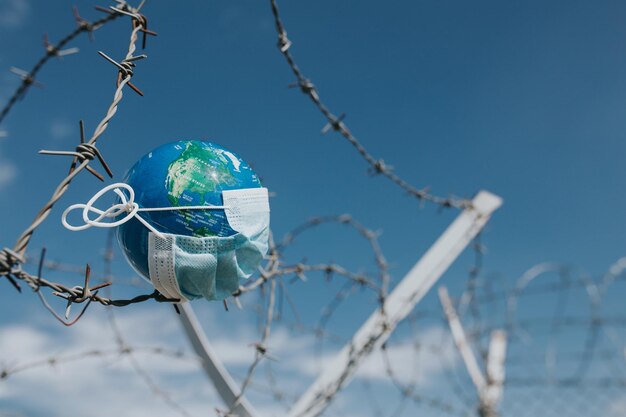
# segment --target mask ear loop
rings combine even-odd
[[[98,192],[85,204],[80,203],[69,206],[63,213],[61,219],[63,226],[72,231],[80,231],[85,230],[91,227],[99,227],[106,228],[115,227],[129,221],[137,212],[139,208],[134,201],[134,190],[129,185],[122,183],[116,183],[105,187]],[[104,211],[93,206],[97,199],[112,189],[120,197],[121,203],[115,204]],[[71,211],[82,208],[82,217],[85,224],[77,226],[72,225],[67,221],[67,217]],[[104,222],[103,219],[116,217],[125,212],[128,214],[123,218],[114,222]],[[88,217],[90,212],[96,213],[99,216],[92,220]],[[126,189],[129,193],[129,200],[120,189],[121,188]]]
[[[86,204],[80,203],[69,206],[63,213],[61,217],[62,224],[67,229],[73,231],[81,231],[92,227],[105,228],[111,228],[119,226],[134,218],[141,222],[144,226],[160,238],[166,237],[152,225],[137,213],[142,212],[170,211],[177,210],[197,210],[220,209],[226,210],[230,206],[191,206],[148,208],[141,208],[134,202],[135,194],[133,189],[130,185],[123,183],[115,183],[105,187],[96,193]],[[113,205],[106,210],[101,210],[93,206],[95,202],[112,189],[118,196],[121,202]],[[66,220],[70,212],[78,209],[82,209],[82,217],[85,224],[77,226],[71,224]],[[108,222],[103,220],[109,218],[115,218],[124,213],[128,213],[121,219],[116,221]],[[98,216],[94,219],[89,218],[89,213],[94,213]],[[128,191],[128,198],[120,189]]]

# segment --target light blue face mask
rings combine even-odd
[[[269,210],[268,193],[266,188],[253,188],[222,191],[225,214],[230,226],[237,234],[226,237],[196,237],[162,233],[158,234],[150,232],[148,243],[148,263],[150,279],[157,290],[167,297],[188,300],[203,298],[210,300],[221,300],[229,296],[238,289],[240,280],[250,277],[257,269],[268,250],[269,230]]]
[[[202,298],[209,300],[221,300],[226,298],[238,289],[240,280],[250,277],[257,269],[268,250],[269,232],[269,209],[268,192],[266,188],[257,188],[222,191],[224,206],[191,206],[160,208],[139,208],[134,201],[134,191],[128,184],[116,183],[104,188],[85,204],[75,204],[67,208],[62,216],[62,224],[70,230],[77,231],[92,227],[115,227],[135,218],[150,230],[148,241],[148,266],[150,279],[155,288],[166,297],[184,301]],[[141,211],[172,210],[188,210],[190,209],[223,209],[230,226],[237,234],[226,237],[196,237],[164,233],[157,230],[137,213]],[[93,207],[94,202],[109,190],[113,190],[120,198],[121,202],[104,211]],[[70,225],[67,221],[67,216],[73,209],[81,209],[85,224],[78,226]],[[101,221],[106,218],[115,218],[127,213],[122,219],[112,222]],[[97,218],[89,219],[89,213],[97,213]],[[128,197],[120,190],[125,189],[128,193]]]

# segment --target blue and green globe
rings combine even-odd
[[[160,146],[142,157],[126,174],[124,182],[131,186],[135,192],[135,202],[142,208],[175,207],[205,205],[223,205],[222,191],[235,189],[258,188],[261,184],[257,176],[247,163],[234,153],[216,144],[204,141],[184,140]],[[158,230],[167,233],[198,237],[217,236],[229,236],[236,233],[229,225],[223,210],[177,210],[137,213]],[[149,280],[148,263],[148,229],[135,218],[118,227],[117,236],[126,258],[137,272]]]

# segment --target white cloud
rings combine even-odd
[[[0,327],[0,368],[14,369],[35,360],[43,360],[42,365],[17,373],[0,382],[0,413],[24,413],[30,415],[61,416],[67,413],[59,398],[89,398],[89,417],[120,415],[163,417],[179,414],[160,398],[156,398],[144,381],[136,374],[127,356],[113,355],[76,360],[50,366],[45,359],[52,357],[66,357],[91,350],[115,350],[115,343],[103,310],[93,307],[76,326],[66,329],[51,320],[33,321]],[[137,347],[159,347],[174,351],[185,351],[185,357],[181,359],[146,353],[137,353],[134,357],[162,390],[166,392],[191,415],[206,415],[223,406],[187,344],[180,325],[167,306],[153,306],[149,308],[116,310],[116,321],[128,344]],[[278,358],[273,367],[278,384],[288,395],[299,395],[320,371],[314,350],[316,341],[313,336],[297,334],[277,325],[273,328],[269,344],[269,353]],[[452,348],[440,343],[442,328],[423,329],[420,340],[423,347],[417,355],[409,340],[396,341],[387,350],[401,381],[407,382],[415,375],[422,386],[429,383],[442,371],[442,364],[428,346],[436,346],[455,364]],[[259,338],[251,322],[242,322],[223,331],[219,316],[210,314],[208,310],[199,309],[199,314],[210,328],[207,332],[218,355],[230,370],[241,376],[254,357],[254,349],[250,344]],[[374,354],[356,375],[383,384],[388,383],[381,354]],[[282,415],[282,407],[268,396],[251,387],[248,396],[257,409],[272,412],[268,415]],[[349,408],[360,405],[359,400],[349,392],[337,398]],[[264,368],[259,367],[256,385],[265,389],[266,377]],[[321,358],[322,364],[329,362],[333,355],[329,353]],[[33,391],[37,393],[37,401],[31,401]]]
[[[23,361],[31,359],[35,355],[39,354],[47,348],[48,339],[44,333],[33,328],[21,326],[12,326],[3,327],[0,332],[0,352],[12,352],[11,359],[15,361]]]
[[[403,383],[410,383],[414,380],[419,386],[424,386],[433,381],[447,368],[456,366],[458,359],[453,343],[449,337],[442,337],[445,329],[438,327],[433,327],[428,329],[424,329],[419,336],[419,348],[415,347],[412,340],[406,340],[397,344],[391,344],[387,349],[387,353],[392,370],[399,381]],[[360,370],[358,376],[374,379],[387,379],[384,355],[380,352],[375,352],[371,356]]]
[[[2,0],[0,3],[0,28],[9,29],[14,29],[20,26],[24,22],[30,11],[30,6],[27,0]]]
[[[458,356],[450,339],[443,336],[444,329],[439,327],[434,327],[423,330],[419,336],[420,348],[416,349],[411,340],[405,340],[398,342],[390,343],[385,351],[392,369],[397,380],[403,383],[409,383],[414,382],[422,386],[435,379],[448,367],[454,367],[458,362]],[[331,363],[336,353],[332,352],[319,357],[314,355],[290,357],[290,367],[305,375],[312,376],[318,375],[320,371]],[[387,382],[388,378],[385,358],[382,352],[376,350],[362,364],[356,374],[356,378],[366,378],[372,381]],[[302,339],[296,348],[297,352],[303,348]]]
[[[85,317],[76,326],[62,332],[58,327],[27,325],[13,325],[0,328],[0,351],[3,365],[10,370],[36,360],[43,361],[41,365],[15,374],[0,382],[0,414],[21,412],[31,415],[61,416],[67,414],[62,399],[72,398],[74,402],[84,398],[82,406],[89,409],[89,416],[102,417],[113,415],[127,415],[153,417],[177,415],[162,399],[156,398],[144,381],[136,375],[127,355],[114,355],[64,362],[53,365],[46,363],[49,357],[67,358],[77,353],[93,350],[110,351],[115,349],[115,343],[100,313]],[[181,359],[145,353],[136,353],[135,358],[157,384],[164,391],[192,415],[206,414],[220,404],[194,357],[188,355]],[[127,313],[116,316],[119,326],[131,345],[154,346],[176,350],[185,344],[175,320],[163,310]],[[37,393],[36,401],[32,401],[32,393]],[[20,404],[12,407],[7,404]]]

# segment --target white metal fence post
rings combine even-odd
[[[502,398],[505,373],[505,364],[507,340],[506,332],[502,330],[495,330],[491,333],[485,373],[482,371],[467,339],[466,334],[446,288],[440,286],[439,295],[451,332],[455,345],[461,356],[472,381],[475,386],[479,402],[478,409],[478,417],[497,417],[499,404]]]
[[[487,417],[494,417],[498,415],[498,408],[501,402],[503,395],[503,390],[505,375],[505,366],[507,342],[507,336],[505,331],[501,330],[496,330],[491,333],[486,370],[487,384],[481,398],[481,406],[483,414]]]
[[[472,199],[472,207],[465,209],[438,239],[394,289],[385,302],[382,309],[377,309],[355,334],[350,342],[343,348],[312,385],[300,398],[289,412],[289,417],[313,417],[319,415],[329,404],[337,392],[347,384],[362,360],[374,350],[379,348],[388,338],[400,321],[404,319],[488,221],[491,215],[502,203],[502,198],[482,190]]]
[[[202,361],[202,365],[207,375],[212,382],[225,404],[233,413],[239,417],[258,417],[259,415],[245,398],[240,396],[240,391],[235,382],[222,363],[213,349],[200,325],[192,308],[189,302],[178,305],[181,313],[179,316],[186,334],[192,345],[194,350]]]

